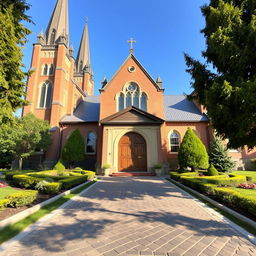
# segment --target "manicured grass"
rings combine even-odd
[[[34,223],[47,214],[56,209],[76,195],[78,194],[88,187],[96,182],[97,181],[92,181],[77,189],[68,195],[64,196],[60,198],[54,202],[41,208],[41,209],[20,221],[16,223],[6,227],[0,231],[0,244],[12,238],[25,229],[25,228]]]
[[[238,192],[243,195],[252,197],[256,198],[256,189],[250,189],[234,188],[230,188],[233,190],[237,192]]]
[[[256,232],[255,228],[250,225],[249,224],[244,222],[238,218],[221,209],[217,207],[211,203],[205,200],[194,193],[183,187],[178,184],[180,183],[176,181],[175,185],[179,187],[183,190],[187,192],[189,194],[196,198],[202,202],[206,205],[213,209],[217,212],[224,216],[228,219],[235,223],[241,227],[246,230],[250,233],[256,236]],[[172,179],[171,181],[169,178],[166,179],[172,183]]]
[[[247,176],[251,176],[252,178],[254,183],[256,183],[256,171],[233,171],[232,174],[243,175]]]
[[[6,187],[0,188],[0,199],[4,199],[6,196],[10,194],[18,191],[18,190],[8,186]]]

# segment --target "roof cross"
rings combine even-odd
[[[133,48],[133,43],[137,43],[136,42],[133,38],[129,38],[131,39],[126,42],[130,43],[130,53],[133,53],[134,49]]]

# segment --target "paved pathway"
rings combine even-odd
[[[59,210],[50,218],[33,231],[19,241],[14,243],[5,251],[0,254],[5,256],[12,255],[44,256],[49,255],[67,255],[78,256],[83,255],[96,256],[100,255],[109,256],[165,255],[172,256],[178,255],[193,256],[198,255],[205,256],[218,255],[222,256],[241,255],[256,255],[255,246],[248,241],[230,226],[213,216],[196,202],[183,193],[176,187],[170,183],[161,179],[153,177],[116,177],[106,179],[98,183],[92,188],[71,202],[65,209]]]

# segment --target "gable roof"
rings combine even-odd
[[[170,122],[208,122],[209,120],[205,113],[202,114],[193,102],[189,101],[185,95],[165,95],[164,98],[164,107],[165,121]]]
[[[155,116],[144,111],[133,106],[131,106],[127,108],[108,117],[101,120],[100,122],[103,124],[112,124],[110,125],[117,124],[161,124],[165,121]]]
[[[113,76],[108,83],[104,84],[103,87],[99,90],[100,92],[105,90],[111,82],[112,82],[119,72],[124,66],[128,61],[129,59],[133,59],[133,60],[140,68],[143,72],[145,74],[155,87],[156,87],[157,91],[164,91],[164,89],[159,86],[159,84],[154,81],[154,80],[142,65],[135,56],[131,53],[130,53],[126,60],[123,63],[117,71]]]
[[[81,101],[75,110],[73,114],[74,115],[67,115],[59,122],[62,123],[72,123],[91,122],[97,122],[99,121],[100,107],[100,96],[88,96],[82,101]]]

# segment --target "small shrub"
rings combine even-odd
[[[32,202],[36,200],[38,193],[38,191],[32,190],[29,190],[25,191],[21,191],[13,193],[5,197],[9,200],[8,206],[12,207],[16,207],[28,205],[32,203]]]
[[[58,161],[55,165],[53,169],[56,170],[61,171],[65,171],[66,168],[65,167],[61,160],[62,159],[58,160]]]
[[[78,167],[76,167],[75,170],[82,170],[82,168]]]
[[[154,169],[161,169],[162,168],[162,164],[155,164],[154,167]]]
[[[10,201],[9,199],[0,199],[0,210],[3,210],[6,206],[7,208],[7,206]]]
[[[41,181],[34,187],[38,190],[43,193],[50,194],[55,194],[59,192],[61,188],[61,183],[57,182],[48,182],[44,180],[42,181]]]
[[[95,177],[95,172],[90,171],[85,174],[87,176],[87,180],[93,180]]]
[[[103,170],[111,168],[111,164],[105,163],[107,164],[103,164],[102,166],[102,169],[105,169]]]
[[[218,176],[219,174],[216,168],[211,164],[209,168],[208,169],[207,175],[210,176]]]

